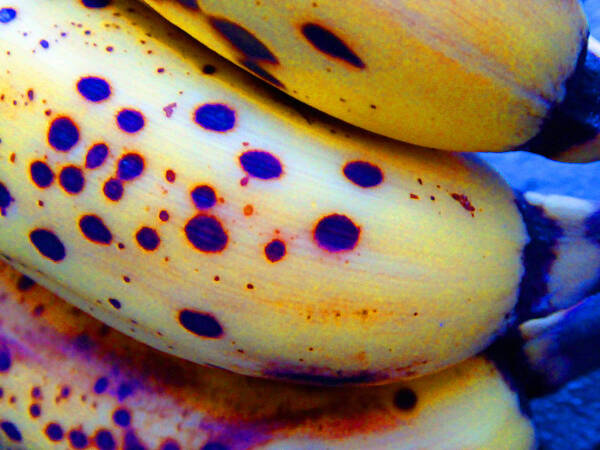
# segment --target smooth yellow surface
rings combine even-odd
[[[277,372],[346,378],[367,373],[369,382],[418,376],[458,362],[483,349],[502,326],[515,303],[521,273],[521,253],[526,237],[510,188],[477,158],[417,148],[352,129],[309,110],[292,107],[245,73],[201,47],[142,6],[122,0],[102,9],[85,9],[78,1],[21,1],[17,18],[3,27],[0,43],[0,94],[0,178],[15,200],[0,219],[0,251],[32,276],[107,323],[159,349],[198,362],[218,365],[245,374],[272,376]],[[206,213],[218,217],[230,238],[223,253],[207,254],[194,249],[183,232],[187,221],[200,212],[193,205],[189,191],[203,183],[213,186],[220,201]],[[102,140],[110,147],[109,159],[99,168],[84,171],[86,183],[80,195],[67,194],[56,179],[50,187],[42,190],[31,182],[29,165],[36,159],[45,160],[56,174],[68,163],[83,167],[87,148]],[[319,219],[332,213],[345,214],[361,229],[355,249],[332,253],[318,246],[312,234]],[[284,166],[281,179],[263,180],[251,177],[245,187],[238,157],[247,149],[261,149],[276,155]],[[118,203],[103,196],[102,185],[113,176],[120,156],[133,150],[145,157],[145,170],[138,178],[124,183],[124,196]],[[226,133],[207,131],[193,121],[194,110],[201,104],[223,102],[236,111],[236,128]],[[213,314],[224,329],[223,338],[201,338],[183,329],[176,318],[183,307]],[[80,127],[80,141],[69,152],[59,152],[49,146],[46,135],[53,119],[66,114]],[[345,163],[358,159],[380,166],[385,178],[379,186],[366,189],[353,184],[341,173]],[[58,264],[42,256],[30,242],[29,233],[38,226],[52,230],[65,245],[67,257]],[[99,104],[86,101],[77,91],[76,82],[85,75],[103,76],[112,86],[112,97]],[[88,242],[77,225],[82,214],[98,214],[114,235],[110,246]],[[114,115],[123,107],[137,108],[145,115],[146,127],[136,134],[126,134],[117,128]],[[136,242],[135,234],[143,225],[156,229],[162,242],[155,252],[144,251]],[[274,264],[265,259],[264,246],[276,237],[287,245],[286,257]],[[108,303],[109,297],[119,299],[123,306],[119,311]],[[168,168],[176,172],[174,184],[164,180]],[[217,68],[213,76],[201,73],[207,63]],[[158,219],[162,209],[171,215],[167,223]],[[45,51],[38,43],[43,38],[51,43]],[[28,101],[27,90],[34,91],[34,101]],[[174,103],[172,115],[162,109]]]
[[[359,0],[355,1],[331,0],[312,1],[304,0],[202,0],[199,10],[184,7],[177,0],[144,0],[171,21],[214,50],[238,64],[247,58],[210,25],[209,17],[226,19],[243,27],[261,41],[278,58],[278,64],[260,61],[260,66],[285,85],[285,92],[329,114],[374,132],[415,144],[458,151],[502,151],[524,143],[536,134],[550,108],[564,97],[564,83],[574,69],[580,51],[587,38],[586,20],[578,0],[540,2],[536,0],[427,0]],[[304,23],[314,23],[327,29],[343,41],[365,64],[363,70],[316,50],[301,33]]]
[[[12,358],[10,370],[0,373],[3,395],[0,399],[0,418],[17,426],[24,440],[12,443],[0,429],[0,447],[15,449],[69,449],[68,436],[73,429],[83,432],[91,445],[99,430],[109,430],[117,443],[123,443],[126,433],[134,434],[146,448],[158,448],[170,439],[175,439],[182,449],[200,448],[209,442],[222,444],[227,448],[318,449],[534,449],[533,427],[519,409],[516,394],[510,390],[493,364],[481,357],[475,357],[440,373],[408,382],[368,388],[313,388],[245,377],[214,369],[205,368],[162,354],[114,331],[102,331],[103,325],[38,286],[19,293],[15,287],[20,275],[2,263],[0,269],[0,293],[3,299],[0,336]],[[414,408],[397,408],[393,398],[407,388],[416,395]],[[60,424],[66,437],[52,443],[43,432],[48,423]],[[112,416],[119,409],[130,411],[131,423],[126,429],[116,425]],[[133,393],[120,402],[115,394],[123,382],[133,386]],[[92,388],[100,377],[107,377],[108,385],[104,393],[96,394]],[[87,335],[87,351],[78,351],[75,342]],[[37,418],[31,418],[29,407],[35,403],[43,413]],[[34,387],[39,388],[40,396],[31,396]],[[66,386],[69,395],[62,395]],[[42,309],[43,314],[31,314]]]

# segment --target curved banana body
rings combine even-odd
[[[70,449],[77,448],[176,449],[232,450],[241,449],[404,449],[425,448],[448,449],[480,448],[493,449],[534,449],[532,424],[520,411],[517,396],[507,385],[493,363],[481,357],[475,357],[441,373],[405,383],[366,388],[316,388],[249,378],[210,368],[206,368],[160,353],[113,330],[64,302],[39,286],[33,286],[3,263],[0,267],[0,294],[3,300],[0,333],[0,385],[3,394],[0,400],[0,446],[4,449]]]
[[[101,8],[89,8],[77,1],[14,1],[15,18],[1,25],[0,117],[1,251],[7,260],[71,302],[118,329],[161,350],[198,362],[223,367],[240,373],[323,384],[372,383],[421,375],[457,362],[485,348],[505,324],[516,301],[523,269],[521,255],[527,236],[512,194],[501,178],[473,156],[421,150],[344,126],[315,112],[291,107],[250,77],[173,28],[145,6],[121,0]]]
[[[579,0],[545,1],[542,8],[536,0],[445,1],[359,0],[349,3],[342,0],[303,1],[143,0],[168,19],[217,52],[300,100],[343,120],[380,134],[423,146],[459,151],[502,151],[532,143],[529,150],[548,153],[555,158],[583,138],[573,131],[574,124],[561,119],[557,107],[567,96],[567,86],[576,70],[578,59],[584,58],[588,30]],[[533,139],[538,135],[552,134],[554,139]],[[595,155],[582,155],[586,158],[599,159],[597,150]],[[569,159],[578,159],[576,152],[571,152]]]

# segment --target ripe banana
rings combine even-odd
[[[553,158],[580,161],[600,159],[599,145],[591,141],[592,149],[580,147],[598,135],[597,118],[600,104],[595,87],[600,80],[595,55],[586,61],[587,24],[579,0],[547,1],[541,5],[535,0],[492,0],[481,2],[470,0],[390,1],[357,0],[349,3],[342,0],[300,1],[263,0],[259,2],[232,0],[143,0],[165,17],[220,54],[296,98],[336,117],[374,132],[419,145],[457,151],[503,151],[518,148],[541,153]]]
[[[212,368],[206,368],[162,354],[107,327],[1,264],[0,269],[0,295],[3,300],[0,334],[0,447],[6,449],[87,448],[94,445],[101,449],[191,449],[218,450],[252,448],[291,449],[323,448],[332,449],[475,448],[498,449],[527,449],[535,447],[532,425],[519,409],[518,397],[507,385],[493,363],[481,357],[475,357],[443,372],[406,383],[366,388],[317,388],[249,378]]]
[[[516,202],[523,211],[529,235],[507,184],[475,157],[420,149],[351,128],[286,100],[182,34],[143,6],[128,1],[98,2],[12,0],[12,6],[2,8],[0,28],[0,141],[0,248],[3,258],[61,296],[110,325],[158,349],[200,363],[214,365],[245,374],[323,384],[376,383],[426,374],[465,359],[483,349],[511,320],[511,312],[519,296],[527,309],[538,300],[563,302],[563,292],[548,291],[560,261],[561,228],[523,197]],[[583,255],[570,299],[589,289],[598,276],[598,252],[592,250]],[[579,232],[577,239],[591,249],[596,245]]]

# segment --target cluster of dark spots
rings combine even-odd
[[[55,175],[49,166],[45,162],[41,161],[33,161],[30,166],[30,174],[31,178],[35,185],[42,189],[49,187],[53,183]]]
[[[365,188],[377,186],[383,181],[383,171],[377,166],[365,161],[353,161],[348,163],[344,166],[343,171],[344,175],[351,181],[357,185]]]
[[[62,440],[64,436],[64,432],[62,428],[59,424],[55,423],[51,423],[47,425],[45,429],[45,433],[50,440],[54,442],[57,442]]]
[[[463,208],[468,211],[472,213],[471,214],[474,218],[474,214],[475,208],[470,202],[469,198],[465,195],[463,194],[453,193],[451,194],[450,194],[453,199],[460,203]]]
[[[93,242],[98,244],[109,245],[112,241],[112,234],[100,217],[90,214],[81,217],[79,224],[80,229],[86,238]]]
[[[144,226],[137,231],[136,235],[136,239],[139,245],[145,250],[149,251],[153,251],[157,249],[160,243],[160,238],[157,232],[153,229],[149,227]]]
[[[234,128],[236,120],[235,111],[226,105],[218,103],[209,103],[201,106],[195,110],[194,117],[195,122],[202,127],[208,130],[220,132],[225,132]]]
[[[203,74],[210,75],[214,74],[216,72],[216,68],[215,66],[210,64],[207,64],[203,66],[202,70]]]
[[[55,149],[59,151],[69,151],[79,140],[79,130],[73,121],[69,117],[59,117],[53,120],[50,125],[47,138],[50,145]]]
[[[176,178],[176,175],[174,171],[170,169],[167,169],[165,173],[165,179],[170,183],[174,183]]]
[[[36,418],[40,417],[41,413],[41,408],[39,404],[31,404],[29,408],[29,413],[32,418]]]
[[[108,378],[104,377],[102,377],[98,379],[94,385],[94,392],[97,394],[101,394],[103,393],[107,390],[109,382]]]
[[[95,436],[95,440],[97,445],[100,450],[112,450],[116,448],[116,443],[114,438],[110,430],[102,429],[97,432]]]
[[[213,188],[207,185],[202,185],[194,188],[191,192],[191,197],[196,207],[200,209],[208,209],[214,206],[217,200],[215,192]]]
[[[274,239],[266,245],[264,251],[266,256],[269,261],[274,262],[280,261],[284,257],[286,253],[286,247],[284,242],[278,239]]]
[[[282,89],[285,89],[285,85],[278,79],[265,69],[256,62],[252,60],[243,60],[239,63],[248,70],[265,81],[266,81]]]
[[[357,244],[360,234],[360,228],[355,225],[347,216],[339,214],[331,214],[319,220],[314,229],[313,235],[315,240],[320,247],[331,252],[335,252],[349,250],[353,249]]]
[[[77,83],[77,89],[83,97],[92,102],[100,102],[107,99],[111,94],[111,89],[109,83],[105,80],[101,78],[92,76],[82,77]]]
[[[240,164],[245,172],[254,177],[262,179],[271,179],[280,177],[283,170],[280,161],[270,153],[262,150],[250,150],[243,153],[239,158]]]
[[[159,213],[159,218],[162,222],[166,222],[168,221],[170,217],[169,213],[165,210],[161,210]]]
[[[105,196],[109,199],[113,201],[118,201],[122,198],[123,192],[123,186],[121,181],[115,178],[111,178],[104,183],[103,190]]]
[[[320,25],[313,23],[306,23],[301,26],[301,31],[305,38],[318,50],[330,56],[344,61],[357,68],[362,69],[366,67],[364,63],[352,49],[350,49],[346,43],[330,31]]]
[[[394,395],[393,402],[395,407],[401,410],[407,411],[414,409],[417,403],[417,395],[412,389],[408,388],[400,388]]]
[[[139,154],[135,153],[127,153],[119,159],[117,170],[117,175],[119,179],[124,180],[130,180],[140,176],[144,169],[144,160]]]
[[[14,199],[11,195],[8,189],[4,184],[5,183],[0,182],[0,211],[3,217],[4,216],[6,215],[6,211],[9,206],[14,200]]]
[[[122,427],[127,427],[130,425],[131,421],[131,415],[129,411],[125,409],[121,408],[116,410],[113,414],[113,421],[118,425]]]
[[[82,0],[82,3],[85,7],[90,8],[102,8],[107,6],[110,4],[111,0]]]
[[[10,368],[12,364],[12,361],[10,353],[8,346],[4,343],[0,341],[0,373],[3,372],[7,372]]]
[[[213,253],[222,251],[226,247],[228,240],[228,236],[218,219],[212,216],[203,215],[199,214],[189,220],[185,226],[184,230],[187,238],[194,247],[199,250],[204,252]]]
[[[0,423],[0,427],[9,439],[14,442],[22,442],[22,436],[19,430],[15,424],[9,421],[4,421]]]
[[[117,123],[120,129],[128,133],[135,133],[139,131],[143,128],[145,124],[145,120],[143,114],[137,110],[125,108],[117,113]]]
[[[244,54],[245,57],[255,61],[268,62],[268,63],[277,64],[278,60],[274,54],[255,36],[250,32],[238,24],[223,18],[210,17],[209,22],[213,28],[232,44],[237,50]]]
[[[201,337],[210,338],[220,338],[223,336],[224,332],[222,327],[215,317],[209,313],[194,311],[188,309],[184,309],[179,312],[178,320],[183,327],[190,332]]]
[[[108,146],[104,143],[97,143],[88,149],[86,156],[85,167],[88,169],[94,169],[99,167],[103,164],[107,157],[109,151]]]
[[[71,446],[77,449],[82,449],[88,446],[88,440],[86,435],[82,431],[78,430],[71,430],[68,434],[68,438]]]
[[[21,275],[18,280],[17,283],[17,288],[20,292],[24,292],[27,291],[32,288],[36,284],[34,280],[33,280],[29,277],[25,275]]]
[[[31,242],[42,255],[55,262],[60,262],[66,257],[66,251],[64,245],[56,235],[55,233],[47,229],[37,228],[30,232],[29,237]]]
[[[43,39],[39,41],[41,48],[48,49],[49,47],[49,42],[47,40]]]
[[[67,193],[74,194],[78,194],[83,190],[85,183],[83,172],[80,168],[72,165],[68,165],[62,169],[59,175],[59,182],[61,186]]]
[[[10,22],[15,18],[17,14],[15,9],[11,8],[5,8],[0,8],[0,23],[5,24]]]

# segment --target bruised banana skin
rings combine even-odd
[[[88,448],[85,444],[103,449],[123,448],[172,450],[179,449],[231,450],[251,448],[294,449],[318,448],[339,449],[477,448],[496,449],[534,449],[534,436],[531,424],[520,410],[518,397],[507,385],[493,363],[482,357],[475,357],[437,374],[408,382],[365,388],[317,388],[251,378],[197,365],[159,352],[113,330],[68,304],[2,263],[0,267],[0,292],[2,300],[2,322],[0,326],[0,445],[3,449]]]
[[[199,363],[214,365],[244,374],[322,384],[375,383],[422,375],[462,360],[482,350],[509,321],[523,271],[521,254],[527,238],[511,192],[500,177],[474,157],[420,149],[352,129],[309,110],[291,107],[257,81],[183,35],[141,4],[120,0],[101,8],[88,8],[76,1],[12,1],[10,20],[0,24],[0,149],[1,215],[0,250],[6,260],[74,304],[108,324],[156,348]]]
[[[170,21],[222,55],[298,99],[347,122],[389,137],[424,146],[457,151],[504,151],[519,148],[541,153],[555,159],[586,161],[600,158],[597,144],[590,150],[572,150],[570,145],[583,144],[598,135],[598,126],[588,126],[598,116],[593,112],[583,117],[589,106],[572,101],[590,88],[577,81],[588,76],[588,66],[576,68],[579,61],[584,60],[588,29],[579,0],[546,1],[542,8],[536,0],[451,1],[361,0],[348,4],[342,0],[300,1],[144,0]],[[598,94],[588,102],[598,109]],[[598,85],[599,76],[596,72],[590,85]]]

